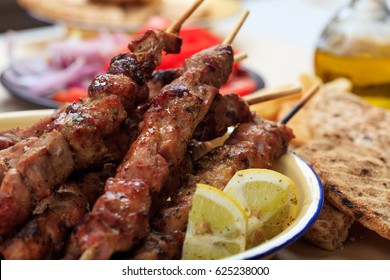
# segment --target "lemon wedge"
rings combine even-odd
[[[236,200],[245,210],[248,216],[248,226],[246,242],[246,249],[251,248],[263,242],[272,238],[284,230],[295,218],[297,211],[297,191],[294,182],[286,176],[278,172],[266,169],[246,169],[236,173],[226,186],[224,192],[228,194]]]
[[[226,193],[213,187],[203,184],[197,184],[197,188],[193,198],[191,210],[189,214],[189,219],[182,252],[182,259],[219,259],[239,253],[245,250],[248,217],[242,207]]]

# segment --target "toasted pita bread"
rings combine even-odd
[[[390,166],[376,156],[365,156],[358,152],[362,149],[356,146],[357,151],[355,152],[342,146],[340,146],[330,151],[322,151],[315,154],[312,160],[314,162],[313,167],[322,179],[325,193],[327,200],[341,211],[347,215],[352,216],[364,226],[376,232],[385,238],[390,239]]]
[[[390,239],[390,131],[389,127],[390,119],[390,111],[371,106],[355,95],[329,89],[324,90],[311,101],[305,109],[304,118],[299,117],[294,120],[299,127],[307,130],[311,133],[300,134],[299,130],[294,130],[295,137],[310,137],[303,140],[303,145],[295,151],[309,162],[319,175],[323,183],[326,200],[341,212],[346,217],[351,217],[366,227],[376,232],[385,238]],[[337,218],[339,214],[335,211],[329,212],[318,220],[312,232],[308,232],[309,239],[318,246],[332,248],[332,236],[334,244],[338,243],[345,234],[341,235],[343,223],[346,231],[350,225]],[[325,220],[340,230],[335,232],[329,227],[324,227]],[[329,234],[327,244],[323,245],[322,235]]]
[[[383,237],[390,239],[390,168],[389,161],[383,158],[383,154],[378,153],[376,149],[363,148],[359,145],[353,144],[346,138],[342,138],[334,136],[313,141],[295,151],[308,161],[317,172],[322,181],[327,201],[328,201],[348,217],[352,217],[368,228],[375,231]],[[338,213],[328,214],[329,222],[332,223],[337,219]],[[334,240],[339,240],[339,234],[333,236]],[[331,239],[332,232],[329,232],[328,238]],[[326,217],[321,220],[326,220]],[[340,226],[334,226],[340,228]]]

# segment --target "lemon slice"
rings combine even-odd
[[[297,192],[296,187],[292,180],[286,176],[278,172],[266,169],[248,169],[237,172],[225,187],[224,192],[228,194],[236,200],[245,210],[248,216],[248,226],[246,246],[247,250],[263,242],[272,238],[281,232],[294,220],[297,210]]]
[[[189,215],[189,219],[182,252],[182,259],[219,259],[239,253],[245,250],[246,239],[247,221],[248,217],[242,207],[233,199],[227,194],[220,190],[210,186],[202,184],[197,184],[197,188],[192,201],[192,207]]]

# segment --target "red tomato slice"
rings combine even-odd
[[[226,84],[221,87],[220,92],[222,94],[236,93],[237,94],[241,96],[252,93],[253,92],[257,89],[257,84],[256,80],[249,76],[232,76]]]
[[[54,93],[52,98],[53,100],[61,103],[70,102],[76,101],[77,103],[79,100],[79,98],[86,98],[87,96],[87,90],[82,88],[76,87],[70,87],[70,88],[62,90],[60,90]]]

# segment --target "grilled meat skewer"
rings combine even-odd
[[[257,119],[252,122],[244,123],[234,130],[230,137],[226,140],[224,145],[216,148],[195,162],[194,163],[194,173],[188,176],[188,183],[184,186],[178,189],[165,204],[161,207],[160,212],[152,219],[152,227],[153,231],[141,244],[135,252],[134,259],[167,259],[180,258],[181,254],[182,242],[178,241],[178,235],[183,241],[188,219],[188,215],[192,204],[192,200],[196,187],[196,183],[203,183],[211,185],[222,190],[228,182],[237,171],[249,168],[270,168],[272,160],[277,158],[284,154],[287,150],[288,144],[293,137],[292,131],[283,125],[278,125],[268,121]],[[155,248],[151,251],[152,244],[160,244],[160,247]]]
[[[81,258],[108,259],[115,251],[127,251],[148,233],[148,222],[151,202],[150,193],[158,193],[168,176],[170,170],[179,164],[183,158],[188,142],[191,138],[196,128],[207,112],[220,86],[225,83],[231,71],[233,60],[233,53],[231,47],[227,45],[220,45],[201,52],[186,60],[184,73],[169,85],[164,87],[153,101],[151,106],[145,114],[140,135],[132,145],[124,160],[118,169],[115,178],[108,180],[105,189],[105,194],[99,198],[90,214],[86,216],[84,223],[80,225],[77,231],[77,237],[83,254]]]
[[[180,50],[181,39],[175,35],[159,31],[147,31],[143,36],[129,44],[129,49],[137,52],[118,55],[112,61],[105,83],[93,82],[89,91],[90,97],[86,98],[81,104],[73,104],[69,106],[50,124],[38,143],[23,154],[20,160],[4,174],[3,180],[0,188],[0,235],[9,234],[16,228],[26,222],[36,202],[51,194],[53,187],[64,182],[74,169],[87,167],[102,158],[107,151],[104,140],[117,131],[129,113],[134,107],[134,103],[147,98],[147,87],[145,82],[161,59],[161,54],[163,50],[167,52],[176,52]],[[116,82],[119,76],[122,81],[127,79],[127,90],[123,90],[123,85],[118,86]],[[55,145],[57,149],[50,149]]]

